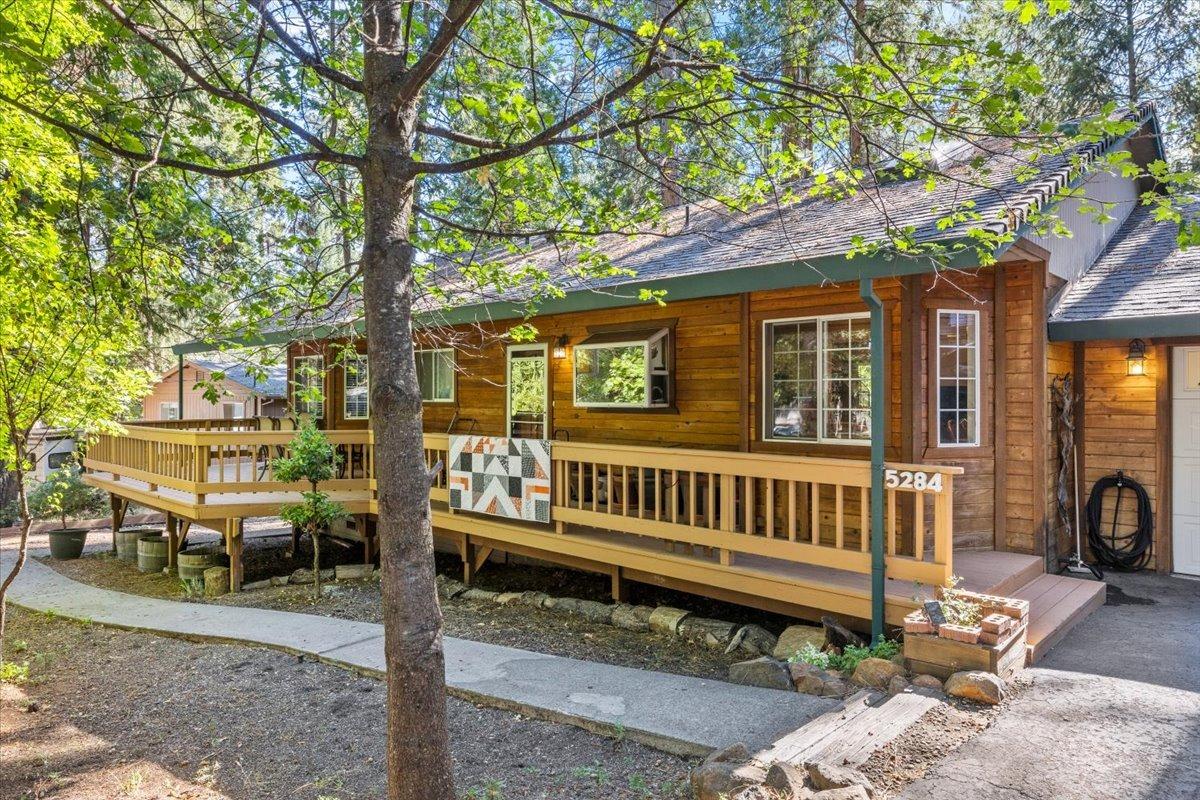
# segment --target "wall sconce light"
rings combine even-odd
[[[567,357],[567,347],[569,343],[569,338],[564,334],[558,337],[554,344],[552,352],[554,359],[562,359]]]
[[[1128,350],[1127,361],[1127,374],[1130,376],[1141,376],[1145,375],[1145,356],[1146,346],[1143,340],[1136,338],[1130,341]]]

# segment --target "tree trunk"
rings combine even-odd
[[[0,662],[3,661],[4,646],[7,617],[7,591],[19,574],[26,560],[29,534],[32,522],[31,512],[29,508],[27,487],[23,470],[24,458],[23,452],[18,446],[14,472],[17,498],[19,511],[20,531],[17,549],[16,560],[6,573],[0,570]],[[0,561],[0,567],[4,566]]]
[[[852,118],[850,122],[849,141],[849,155],[850,163],[857,166],[864,161],[864,139],[858,118]],[[853,35],[853,62],[857,65],[863,62],[863,48],[864,44],[860,36],[855,31]],[[866,0],[856,0],[854,8],[854,15],[859,25],[865,25],[867,13],[867,7]]]
[[[319,545],[319,532],[317,524],[310,527],[310,537],[312,541],[313,549],[313,567],[312,565],[314,580],[314,599],[320,600],[321,594],[320,556]]]
[[[365,225],[363,253],[363,294],[368,345],[371,421],[375,441],[378,519],[388,696],[388,779],[390,800],[455,800],[446,719],[442,618],[436,594],[428,478],[424,456],[421,401],[414,356],[412,310],[414,297],[413,248],[410,239],[415,178],[410,168],[419,96],[402,96],[406,66],[399,15],[404,5],[369,1],[364,6],[365,53],[364,88],[369,124],[363,178]]]
[[[1127,92],[1130,106],[1135,107],[1138,101],[1138,69],[1135,45],[1136,39],[1136,31],[1134,23],[1134,0],[1125,0],[1126,36],[1126,48],[1128,79]]]

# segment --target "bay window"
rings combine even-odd
[[[764,423],[763,438],[768,440],[824,442],[862,442],[870,440],[870,315],[849,315],[768,321],[764,327],[764,358],[763,373]]]
[[[670,368],[670,332],[668,328],[639,331],[616,331],[594,335],[574,347],[574,405],[581,407],[648,408],[662,408],[671,405]]]

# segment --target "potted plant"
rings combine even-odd
[[[30,495],[31,511],[39,518],[57,517],[61,524],[60,529],[49,531],[50,554],[57,559],[78,559],[82,554],[88,530],[84,528],[68,528],[67,523],[68,518],[76,517],[92,509],[96,504],[96,492],[83,482],[77,467],[64,466],[50,474],[45,482],[38,486]]]

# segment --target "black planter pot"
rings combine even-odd
[[[50,550],[52,557],[62,560],[78,559],[82,554],[89,529],[75,528],[64,529],[50,530],[49,535]]]

